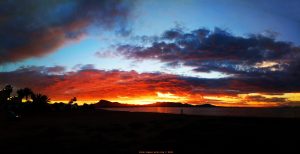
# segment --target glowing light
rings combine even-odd
[[[300,102],[300,93],[291,93],[275,94],[270,94],[254,93],[250,93],[248,94],[239,94],[238,96],[242,98],[244,98],[248,96],[261,96],[267,98],[284,98],[288,100],[289,101]]]
[[[210,101],[214,102],[214,101],[226,103],[235,103],[240,102],[240,98],[228,96],[204,96],[202,97],[208,101]]]
[[[283,70],[283,67],[280,66],[282,65],[277,62],[271,61],[264,61],[260,63],[256,63],[254,67],[257,68],[264,68],[268,69],[272,71],[278,71]]]
[[[150,95],[150,94],[146,96],[132,97],[124,97],[126,96],[119,97],[116,99],[112,99],[113,101],[117,101],[122,103],[131,104],[135,104],[140,105],[145,104],[149,104],[157,102],[185,102],[189,100],[190,99],[184,96],[178,96],[174,94],[167,92],[169,93],[166,93],[156,92],[156,95]]]
[[[256,63],[255,66],[257,68],[268,68],[272,67],[276,65],[278,65],[278,63],[277,62],[269,61],[264,61],[260,63]]]
[[[30,99],[26,99],[24,97],[21,101],[22,103],[29,102],[27,101],[31,102],[34,100]]]
[[[277,102],[268,101],[256,100],[252,100],[247,98],[250,96],[260,96],[263,98],[268,98],[258,93],[251,93],[247,94],[240,94],[236,96],[204,96],[205,100],[210,103],[218,106],[231,107],[274,107],[279,106],[279,103]]]
[[[294,105],[300,105],[300,93],[293,93],[271,94],[257,93],[239,94],[234,96],[220,95],[211,95],[203,96],[200,94],[191,95],[185,94],[175,94],[168,92],[154,92],[156,93],[151,93],[141,96],[120,96],[113,98],[102,98],[113,102],[117,102],[127,104],[133,104],[138,105],[151,104],[157,102],[177,102],[194,104],[198,104],[207,103],[219,106],[232,107],[273,107],[292,103]],[[81,105],[85,103],[90,104],[97,103],[100,99],[93,98],[89,99],[83,99],[81,100],[78,96],[79,100],[75,102],[79,105]],[[68,100],[52,100],[51,103],[58,102],[68,103]],[[276,101],[276,98],[282,98],[283,102],[280,102],[280,99]]]
[[[167,92],[169,93],[166,93],[156,92],[157,96],[161,98],[171,98],[175,99],[178,98],[182,98],[178,96],[175,96],[174,94]]]

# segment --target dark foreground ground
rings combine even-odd
[[[300,154],[300,119],[256,118],[211,117],[193,116],[177,115],[153,113],[137,113],[105,111],[100,110],[93,112],[55,113],[33,114],[23,115],[21,121],[12,121],[5,118],[1,112],[0,121],[0,154],[11,153],[49,153],[53,154],[58,153],[81,153],[85,154],[90,153],[96,154],[105,153],[166,153],[181,153],[185,154],[194,153],[254,153],[296,153]]]

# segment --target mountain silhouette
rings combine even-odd
[[[150,104],[141,105],[133,104],[124,104],[117,102],[113,102],[106,100],[101,100],[97,103],[93,105],[97,108],[102,108],[125,107],[218,107],[211,104],[207,104],[195,105],[188,104],[177,102],[158,102]]]

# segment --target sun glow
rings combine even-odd
[[[137,96],[133,97],[127,96],[119,96],[115,98],[100,98],[103,99],[108,100],[113,102],[117,102],[125,104],[133,104],[138,105],[151,104],[157,102],[179,102],[184,103],[189,101],[193,98],[191,98],[188,96],[181,96],[173,94],[169,92],[164,93],[162,92],[157,92],[155,93],[143,96]],[[80,105],[85,104],[83,103],[90,104],[96,103],[101,99],[97,99],[85,100],[87,99],[81,100],[80,97],[76,97],[78,98],[78,101],[74,102]],[[60,102],[64,103],[68,103],[70,101],[66,100],[52,100],[51,103]]]
[[[262,62],[256,63],[254,67],[257,68],[262,69],[260,68],[269,69],[272,71],[276,71],[284,69],[282,68],[280,63],[272,61],[264,61]]]
[[[156,92],[141,96],[120,96],[113,98],[100,98],[103,99],[108,100],[113,102],[117,102],[127,104],[134,104],[138,105],[151,104],[157,102],[177,102],[195,104],[201,104],[206,103],[215,105],[219,106],[234,107],[274,107],[282,105],[291,105],[296,106],[300,105],[300,93],[293,93],[271,94],[257,93],[239,94],[230,96],[228,95],[208,95],[196,94],[192,95],[186,94],[177,94],[169,92],[162,92],[158,91]],[[78,101],[74,102],[80,105],[85,103],[90,104],[96,103],[101,99],[86,99],[78,97]],[[67,103],[70,101],[61,99],[56,101],[55,99],[51,101],[51,103],[60,102]]]
[[[165,93],[157,92],[156,91],[157,97],[162,98],[176,99],[179,99],[184,97],[177,96],[173,94],[168,92],[169,93]]]
[[[235,96],[204,96],[205,102],[220,106],[233,107],[274,107],[284,105],[293,105],[297,106],[300,101],[300,93],[293,93],[273,94],[252,93],[247,93],[249,94],[239,94]]]
[[[241,100],[240,99],[236,97],[226,96],[205,96],[203,97],[206,101],[211,102],[209,101],[214,102],[224,102],[232,104],[233,103],[237,103]]]
[[[258,68],[267,68],[272,67],[279,64],[277,62],[269,61],[262,61],[264,62],[256,63],[255,67]]]
[[[157,102],[185,102],[189,100],[190,99],[185,96],[180,96],[173,94],[169,92],[165,93],[160,92],[156,92],[156,95],[152,95],[136,97],[133,98],[131,97],[120,96],[116,99],[112,99],[113,101],[117,101],[122,103],[131,104],[143,105],[144,104],[149,104]]]
[[[239,94],[239,96],[243,98],[247,96],[261,96],[267,98],[285,98],[290,101],[299,101],[300,103],[300,93],[288,93],[272,94],[256,93],[250,93],[248,94]]]

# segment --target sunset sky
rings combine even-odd
[[[255,107],[276,106],[300,106],[300,0],[142,0],[62,0],[58,1],[48,0],[18,0],[1,0],[0,5],[0,84],[1,88],[8,84],[12,85],[16,89],[27,87],[49,96],[52,102],[61,101],[67,101],[76,96],[79,103],[92,103],[102,99],[124,103],[139,104],[145,104],[157,102],[179,102],[195,104],[208,103],[223,106],[251,106]]]

